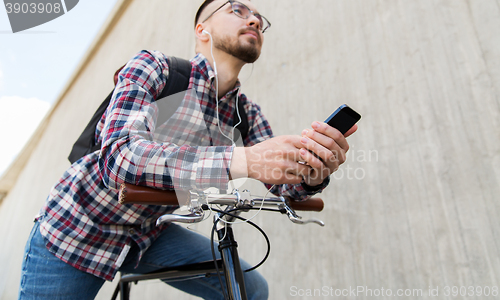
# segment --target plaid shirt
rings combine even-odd
[[[258,105],[252,102],[239,92],[239,83],[218,102],[218,119],[217,114],[216,90],[213,83],[215,75],[204,55],[199,54],[191,60],[192,68],[188,91],[180,95],[182,101],[168,120],[161,124],[157,124],[162,100],[154,101],[165,86],[169,72],[166,56],[159,52],[141,51],[122,70],[111,101],[96,130],[96,139],[102,142],[102,150],[87,155],[71,165],[52,189],[39,216],[41,232],[49,250],[62,260],[81,270],[107,280],[113,279],[133,243],[137,244],[140,249],[137,262],[166,226],[155,227],[155,220],[163,214],[172,212],[176,207],[126,204],[118,204],[118,187],[124,182],[162,189],[203,190],[212,186],[226,191],[229,170],[234,144],[228,137],[232,137],[233,113],[236,108],[235,99],[242,102],[247,113],[250,129],[243,143],[247,147],[272,137],[272,132]],[[322,186],[312,189],[302,184],[276,186],[272,192],[302,199],[323,189],[328,184],[328,179]]]

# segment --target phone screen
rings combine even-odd
[[[337,129],[343,134],[344,134],[361,119],[361,115],[356,112],[345,104],[341,106],[325,120],[325,124],[326,123],[333,127]]]

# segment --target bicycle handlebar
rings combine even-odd
[[[119,201],[122,204],[160,205],[172,205],[174,206],[179,205],[179,201],[178,197],[184,198],[184,203],[188,202],[190,196],[188,192],[184,191],[161,190],[148,187],[140,186],[129,184],[122,184],[120,188]],[[322,211],[324,204],[323,200],[320,198],[311,198],[302,201],[298,201],[288,198],[287,204],[294,210],[303,211]],[[256,199],[260,199],[257,196]]]

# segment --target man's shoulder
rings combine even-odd
[[[239,100],[237,101],[241,101],[241,103],[247,112],[252,110],[255,111],[259,112],[261,111],[261,107],[255,102],[253,101],[243,93],[242,92],[239,96]]]
[[[143,66],[143,69],[149,69],[150,71],[159,70],[166,75],[168,75],[171,66],[175,57],[176,61],[173,66],[177,66],[177,70],[179,67],[184,65],[183,61],[187,61],[191,64],[193,64],[192,60],[188,60],[180,57],[167,55],[161,51],[155,50],[140,50],[129,62],[129,63]]]
[[[146,64],[157,64],[161,66],[165,66],[168,67],[167,60],[168,60],[168,56],[161,52],[156,50],[141,50],[140,52],[136,53],[134,57],[130,60],[135,61],[139,61]]]

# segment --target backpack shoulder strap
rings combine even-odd
[[[191,72],[192,66],[190,61],[181,58],[173,57],[168,57],[169,70],[169,74],[168,78],[167,83],[160,95],[157,98],[157,100],[183,91],[187,90],[189,83]]]
[[[156,97],[155,101],[158,107],[159,113],[156,120],[157,124],[162,124],[170,118],[181,104],[184,97],[181,94],[177,95],[176,94],[186,91],[188,89],[192,66],[188,60],[174,57],[168,57],[167,60],[169,69],[169,73],[166,84],[161,93]],[[176,96],[168,97],[175,94]]]
[[[241,123],[239,123],[235,128],[239,130],[234,132],[236,133],[234,134],[241,133],[241,138],[244,142],[248,134],[249,130],[249,126],[248,117],[244,107],[244,105],[242,101],[238,101],[237,106],[238,106],[238,110],[235,109],[233,119],[233,124],[237,124],[239,122],[238,111],[241,118]],[[235,136],[235,140],[236,140],[240,137],[239,136]]]

